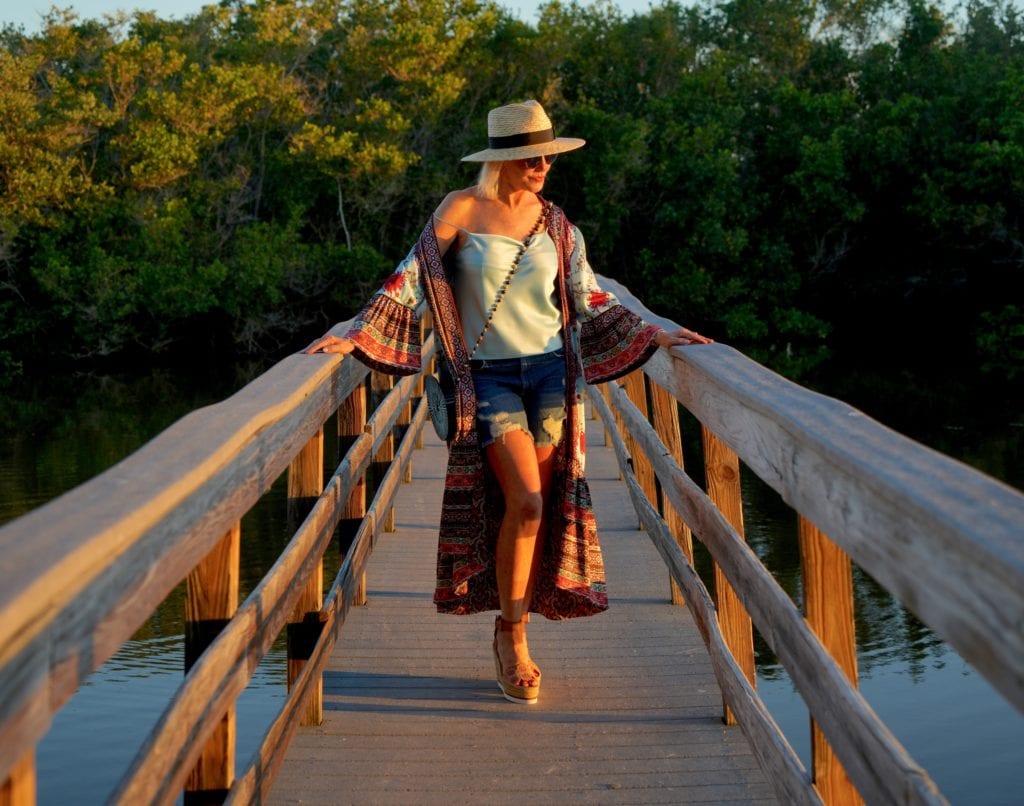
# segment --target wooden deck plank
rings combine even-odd
[[[367,571],[368,604],[352,610],[324,678],[324,724],[298,731],[276,781],[272,804],[480,804],[529,801],[534,804],[773,803],[773,793],[739,729],[723,726],[720,716],[721,699],[704,646],[685,608],[671,606],[665,567],[642,531],[637,530],[635,513],[620,482],[610,448],[590,447],[588,473],[606,559],[611,609],[598,617],[555,622],[536,617],[529,630],[532,655],[544,673],[540,703],[522,707],[504,701],[494,680],[490,646],[494,615],[455,617],[438,615],[431,604],[444,452],[431,433],[414,459],[414,482],[401,490],[396,507],[396,532],[381,537]],[[589,445],[601,445],[600,426],[590,421]]]

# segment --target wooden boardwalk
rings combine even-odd
[[[775,797],[741,730],[721,724],[721,697],[703,644],[686,608],[669,605],[667,570],[638,523],[609,448],[604,447],[600,423],[589,422],[588,473],[605,554],[612,607],[601,616],[555,623],[537,616],[530,628],[531,652],[544,674],[540,703],[522,707],[504,701],[494,680],[490,646],[494,615],[459,617],[437,615],[431,602],[440,501],[445,454],[427,426],[425,448],[414,456],[414,482],[401,488],[396,504],[396,533],[382,535],[367,568],[368,605],[352,608],[324,677],[324,722],[319,728],[299,728],[276,780],[272,804],[513,804],[770,803]]]

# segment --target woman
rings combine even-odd
[[[440,347],[456,385],[455,432],[451,439],[439,537],[438,580],[434,601],[441,612],[465,614],[497,609],[493,646],[498,683],[505,697],[515,703],[535,703],[542,675],[529,654],[525,630],[530,610],[552,619],[591,615],[607,609],[603,568],[589,492],[583,475],[584,437],[582,382],[597,383],[619,377],[644,363],[657,348],[710,342],[686,328],[671,333],[645,323],[597,286],[579,231],[540,195],[556,155],[584,146],[582,139],[555,137],[549,117],[535,100],[498,107],[488,114],[489,148],[464,157],[463,161],[484,163],[477,186],[450,193],[438,207],[413,250],[362,311],[343,339],[327,334],[305,352],[353,353],[372,368],[399,375],[420,371],[418,309],[425,300],[432,311]],[[451,272],[441,261],[454,258]]]

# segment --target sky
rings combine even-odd
[[[103,14],[122,9],[129,10],[139,8],[156,12],[159,17],[179,19],[197,12],[204,5],[211,4],[217,0],[72,0],[55,2],[51,0],[3,0],[3,9],[0,13],[0,24],[11,23],[24,27],[27,34],[39,31],[41,17],[54,5],[64,8],[71,7],[83,18],[100,18]],[[535,22],[537,10],[545,0],[498,0],[499,4],[512,11],[525,21]],[[613,0],[619,9],[627,14],[646,11],[651,5],[650,0]]]

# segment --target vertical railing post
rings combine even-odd
[[[385,436],[377,453],[372,460],[375,467],[375,477],[380,480],[394,459],[394,440],[393,429],[389,429],[389,433]],[[374,410],[392,389],[394,385],[394,380],[392,376],[376,371],[371,371],[372,406]],[[382,521],[383,532],[394,532],[395,528],[394,507],[388,509]]]
[[[240,523],[234,525],[187,577],[185,611],[185,667],[187,672],[195,664],[204,650],[217,636],[235,613],[238,605],[240,570]],[[235,709],[232,703],[212,733],[186,783],[184,801],[186,805],[223,803],[233,782],[235,758]]]
[[[636,442],[626,430],[625,435],[634,472],[640,486],[652,506],[657,509],[658,503],[656,479],[652,464],[648,458],[638,447]],[[646,386],[646,377],[641,368],[637,369],[625,376],[623,380],[623,387],[632,403],[640,412],[646,421],[649,417],[649,411]]]
[[[805,615],[809,625],[853,686],[858,686],[852,569],[849,556],[811,522],[799,516],[799,540],[804,582]],[[812,763],[814,783],[824,802],[830,806],[853,806],[863,802],[821,730],[812,718]]]
[[[411,395],[409,400],[403,405],[396,420],[397,425],[407,426],[411,423],[412,415],[413,398]],[[411,483],[413,474],[413,465],[411,457],[403,470],[402,483]],[[422,384],[422,375],[417,379],[417,384]],[[413,393],[415,396],[415,387]]]
[[[739,463],[738,456],[710,430],[702,426],[708,496],[742,539],[744,535]],[[724,639],[739,666],[752,686],[756,686],[756,675],[754,661],[752,625],[751,620],[719,566],[716,562],[714,568],[717,615]],[[737,724],[735,717],[730,708],[724,706],[724,722],[729,725]]]
[[[367,390],[364,383],[356,387],[339,408],[337,415],[337,431],[339,439],[339,459],[345,455],[351,445],[365,431],[367,424]],[[343,550],[355,535],[366,513],[367,499],[365,473],[354,484],[341,514],[339,539]],[[359,578],[353,600],[355,605],[364,605],[366,601],[365,590],[365,571]]]
[[[321,613],[323,602],[323,569],[321,561],[304,583],[302,592],[291,614],[287,628],[287,686],[291,690],[311,656],[322,631]],[[289,464],[287,484],[289,532],[294,532],[309,513],[323,489],[323,430],[322,427]],[[322,677],[312,685],[300,723],[304,726],[316,726],[322,723]]]
[[[0,787],[0,806],[35,806],[37,798],[35,755],[35,750],[30,750],[19,759],[12,768],[7,779]]]
[[[433,374],[435,362],[432,358],[421,365],[421,371],[417,379],[414,394],[414,400],[418,403],[425,393],[424,386],[424,378],[426,374]],[[421,345],[425,343],[430,331],[430,325],[432,321],[431,314],[427,310],[420,321],[420,329]],[[417,434],[416,439],[415,447],[418,451],[424,447],[424,430],[422,427]]]
[[[611,395],[610,382],[606,382],[600,384],[597,388],[608,406],[609,410],[615,414],[614,418],[618,423],[618,417],[611,400]],[[609,431],[613,426],[607,423],[604,428],[604,447],[612,447],[612,440]],[[623,476],[621,468],[618,469],[618,480],[623,480]]]
[[[677,401],[673,396],[655,382],[651,386],[654,427],[659,436],[680,469],[684,469],[684,459]],[[671,533],[692,566],[694,562],[691,530],[663,494],[661,512]],[[685,599],[676,582],[670,577],[670,590],[671,602],[676,605],[685,605]]]

